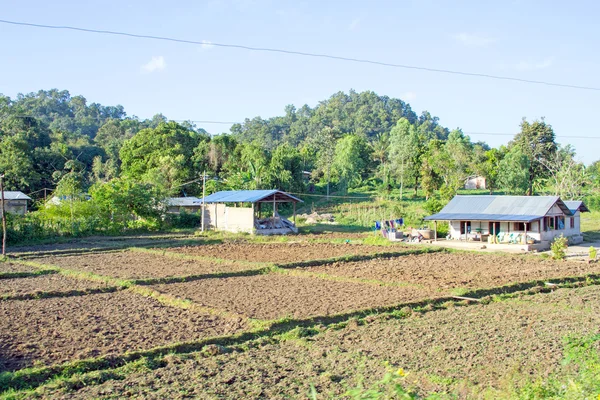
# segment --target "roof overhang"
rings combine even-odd
[[[302,200],[285,192],[277,190],[242,190],[240,191],[224,191],[218,192],[197,200],[197,204],[202,204],[203,201],[208,204],[213,203],[290,203],[304,202]]]
[[[438,213],[425,218],[425,220],[430,221],[482,221],[505,222],[531,222],[538,219],[543,218],[543,216],[535,215],[522,215],[500,214],[473,214],[463,213],[459,214],[451,213]]]

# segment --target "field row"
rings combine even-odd
[[[300,319],[348,314],[361,310],[370,310],[443,297],[458,292],[537,280],[599,273],[600,268],[594,264],[554,262],[516,256],[498,256],[467,253],[437,253],[388,258],[378,258],[357,262],[338,262],[294,269],[276,268],[263,272],[263,264],[254,265],[243,262],[226,262],[174,257],[154,253],[126,251],[58,257],[54,256],[38,258],[38,263],[57,266],[57,272],[33,276],[38,270],[30,266],[8,262],[0,264],[0,274],[33,274],[25,277],[1,280],[0,319],[8,322],[0,326],[0,352],[3,356],[0,370],[16,370],[36,363],[53,364],[70,360],[153,348],[158,346],[244,332],[257,326],[248,318],[271,321],[285,318]],[[128,290],[117,281],[79,279],[98,275],[123,279],[162,279],[172,277],[194,277],[188,281],[135,285]],[[65,271],[74,271],[75,278],[64,275]],[[37,300],[22,300],[36,297],[50,297]],[[226,273],[234,276],[213,275]]]
[[[549,294],[541,294],[468,307],[454,307],[423,313],[406,311],[400,317],[393,314],[374,315],[326,329],[306,330],[297,329],[283,336],[277,341],[260,341],[241,346],[205,348],[202,352],[162,356],[98,374],[94,373],[43,386],[36,391],[36,398],[95,398],[127,396],[149,398],[209,397],[222,398],[305,398],[311,390],[318,393],[318,398],[340,398],[349,388],[370,387],[388,372],[403,369],[404,378],[396,377],[404,386],[424,395],[434,392],[447,394],[435,398],[495,398],[518,397],[517,388],[539,377],[559,379],[558,391],[574,384],[563,368],[566,337],[583,339],[600,332],[600,287],[593,286],[576,289],[561,289]],[[568,371],[578,372],[574,364]]]

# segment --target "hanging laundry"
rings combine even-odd
[[[381,225],[380,221],[375,221],[375,229],[377,230],[381,230]]]

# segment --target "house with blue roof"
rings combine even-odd
[[[210,229],[234,232],[243,232],[268,235],[279,234],[297,233],[296,222],[296,203],[303,201],[292,195],[279,190],[241,190],[237,191],[221,191],[193,201],[193,204],[204,208],[203,216],[206,226]],[[278,208],[281,203],[291,203],[293,210],[292,221],[279,216]]]
[[[536,249],[548,248],[553,239],[561,235],[568,237],[571,244],[577,244],[583,241],[580,226],[580,213],[590,211],[582,201],[563,201],[557,196],[515,196],[493,195],[458,195],[453,198],[439,213],[426,217],[426,221],[435,221],[437,227],[437,221],[449,221],[449,233],[447,239],[469,241],[480,241],[495,244],[511,244],[534,245]]]

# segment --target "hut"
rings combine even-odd
[[[242,190],[238,191],[221,191],[197,200],[200,207],[204,203],[205,210],[203,216],[205,220],[205,226],[210,229],[234,232],[243,232],[268,235],[279,234],[297,233],[296,220],[296,203],[303,201],[281,190]],[[280,216],[277,209],[280,203],[292,203],[293,209],[292,222]]]

